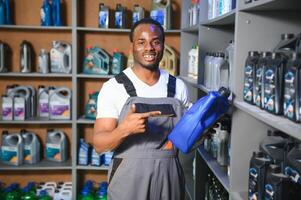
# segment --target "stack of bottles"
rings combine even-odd
[[[78,164],[81,165],[88,166],[86,165],[99,166],[103,165],[105,166],[109,166],[113,156],[113,152],[109,152],[97,153],[95,149],[96,148],[94,148],[82,138],[81,137],[80,141],[78,153]]]
[[[189,24],[190,26],[194,26],[198,24],[199,20],[199,13],[200,11],[199,0],[191,0],[191,2],[188,13],[189,13]]]
[[[35,133],[23,129],[18,133],[10,133],[5,129],[2,133],[2,142],[0,148],[0,161],[5,164],[18,166],[24,164],[37,164],[41,159],[41,153],[42,149],[41,147],[41,143],[38,137]],[[66,135],[61,131],[51,129],[47,131],[46,142],[45,156],[46,160],[58,162],[62,162],[67,160],[68,156],[68,148]]]
[[[228,169],[228,176],[229,174],[230,156],[229,152],[230,148],[230,143],[231,123],[231,118],[227,116],[224,116],[214,127],[214,128],[209,130],[209,134],[205,137],[204,142],[204,148],[217,162],[220,166],[229,168]]]
[[[301,34],[295,36],[294,34],[281,34],[281,40],[275,48],[273,52],[266,51],[259,53],[256,51],[250,51],[245,64],[244,75],[244,82],[243,97],[245,101],[251,104],[254,104],[260,108],[277,115],[282,115],[291,120],[299,122],[301,121],[301,49]]]
[[[32,119],[37,116],[44,119],[57,120],[67,120],[71,119],[71,90],[67,88],[63,87],[46,87],[42,85],[38,87],[38,95],[35,89],[31,86],[20,86],[16,84],[14,85],[8,85],[6,88],[6,94],[2,95],[2,120],[25,120]]]
[[[41,22],[41,26],[61,26],[63,25],[62,21],[61,10],[62,5],[61,4],[61,0],[44,0],[40,10]]]
[[[198,79],[198,71],[199,55],[199,49],[198,45],[194,45],[196,46],[193,46],[191,50],[189,50],[188,55],[188,77],[189,77],[196,80]]]
[[[208,19],[210,20],[225,14],[231,11],[236,8],[236,0],[208,0]]]
[[[0,25],[11,25],[13,24],[11,14],[12,13],[11,9],[11,5],[10,0],[0,0]]]
[[[72,57],[71,46],[68,42],[52,40],[52,46],[50,50],[50,55],[44,48],[40,50],[40,53],[38,57],[38,65],[37,72],[45,74],[50,73],[61,73],[70,74],[72,70]],[[19,72],[24,73],[29,73],[33,72],[34,59],[34,52],[33,45],[29,41],[23,40],[20,46],[20,57]],[[0,69],[1,73],[9,72],[10,68],[8,60],[11,55],[9,45],[3,42],[0,42],[0,62],[1,60]]]
[[[1,183],[0,184],[0,199],[3,200],[18,200],[22,199],[27,200],[63,200],[61,199],[68,200],[72,200],[72,183],[70,182],[59,182],[58,184],[55,182],[45,182],[47,183],[42,182],[40,183],[28,182],[28,184],[23,188],[22,189],[18,183],[13,183],[5,188],[5,184]]]
[[[150,17],[157,21],[161,24],[164,29],[170,29],[171,27],[171,15],[172,11],[171,2],[170,0],[167,0],[165,4],[162,2],[153,0],[151,6]],[[118,3],[115,10],[114,17],[114,28],[120,28],[124,29],[127,28],[128,19],[127,18],[127,8],[119,3]],[[110,22],[110,8],[102,3],[99,4],[98,26],[101,28],[109,28]],[[132,26],[138,21],[144,18],[145,16],[145,10],[137,4],[134,4],[134,6],[132,12],[132,19],[131,24]]]
[[[296,200],[301,199],[301,177],[300,179],[301,171],[300,159],[301,153],[301,142],[289,137],[283,133],[278,131],[273,132],[269,130],[268,135],[260,144],[259,151],[253,152],[250,162],[249,173],[249,182],[248,191],[249,199],[256,199],[261,200],[265,199],[282,200],[284,199],[289,200]]]
[[[79,200],[107,200],[107,191],[108,183],[106,182],[102,182],[98,184],[98,188],[94,187],[94,182],[90,180],[88,180],[84,185],[84,186],[81,191],[79,195]]]
[[[229,199],[229,195],[228,193],[219,181],[212,173],[208,173],[207,178],[205,185],[205,200],[227,200]]]

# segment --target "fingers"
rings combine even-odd
[[[152,112],[142,113],[141,112],[140,117],[143,118],[153,117],[161,115],[161,112],[159,111],[150,111]]]
[[[128,115],[136,112],[136,108],[135,104],[132,104],[128,112]]]

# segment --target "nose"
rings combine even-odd
[[[154,48],[153,44],[150,42],[146,42],[145,46],[145,50],[153,50]]]

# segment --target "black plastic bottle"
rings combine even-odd
[[[249,180],[248,191],[249,199],[265,200],[264,199],[264,192],[265,178],[267,170],[267,167],[272,163],[271,159],[267,158],[264,154],[263,152],[253,152],[253,153],[252,157],[250,161],[249,174]]]
[[[300,90],[301,84],[300,86],[301,60],[301,53],[292,53],[290,58],[285,68],[284,79],[284,100],[283,104],[284,116],[291,120],[295,121],[299,121],[300,120],[300,116],[298,112],[300,112]]]
[[[264,109],[274,114],[278,115],[282,114],[283,109],[283,86],[284,78],[283,78],[285,63],[286,65],[286,60],[282,53],[272,53],[271,57],[268,59],[266,68],[264,70],[263,90],[264,102]]]
[[[253,104],[253,91],[255,76],[255,68],[257,64],[259,57],[259,53],[255,51],[250,51],[248,55],[248,57],[245,64],[244,73],[244,82],[243,97],[245,101],[251,104]]]
[[[271,56],[271,52],[262,52],[260,55],[258,62],[258,63],[255,68],[255,83],[254,81],[255,86],[253,88],[253,100],[254,104],[261,108],[263,108],[264,101],[262,89],[263,83],[263,72],[265,68],[267,65],[268,58]]]

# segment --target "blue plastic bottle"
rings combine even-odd
[[[3,0],[0,0],[0,25],[5,25],[6,23],[6,18],[5,15],[6,17],[5,8],[5,2],[4,4]]]
[[[53,22],[54,26],[62,26],[61,13],[61,5],[60,0],[53,0],[52,3],[52,12]]]
[[[41,26],[52,26],[51,9],[52,11],[50,4],[49,5],[49,0],[44,0],[43,5],[42,4],[40,15],[41,13]]]
[[[12,23],[13,25],[11,16],[10,12],[11,14],[10,9],[10,0],[4,0],[5,4],[6,17],[5,15],[6,19],[6,24],[8,25],[12,25]]]
[[[94,200],[93,194],[88,190],[90,189],[84,188],[83,191],[82,189],[79,197],[79,200]]]

